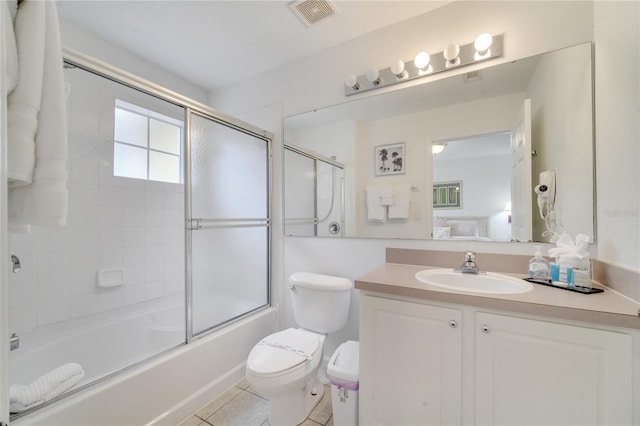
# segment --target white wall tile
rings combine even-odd
[[[68,320],[70,318],[69,303],[69,298],[60,298],[54,301],[38,305],[37,320],[37,326],[41,327],[45,325],[51,324]]]
[[[145,227],[158,227],[163,226],[164,220],[164,210],[160,208],[147,208],[145,211]]]
[[[162,244],[164,239],[164,231],[162,227],[146,227],[145,230],[145,244],[148,245]]]
[[[163,290],[164,284],[162,280],[156,281],[147,281],[145,284],[145,300],[149,300],[163,296]]]
[[[163,286],[164,295],[175,294],[181,294],[185,292],[185,287],[184,278],[168,276],[164,278],[164,288]]]
[[[142,266],[146,263],[145,258],[145,252],[146,254],[145,246],[132,246],[128,247],[123,247],[123,263],[124,267],[138,266]]]
[[[123,248],[114,248],[110,249],[99,249],[98,265],[98,269],[102,270],[105,269],[112,269],[121,268],[123,265]]]
[[[80,183],[69,183],[69,206],[98,206],[99,202],[99,186],[97,185]]]
[[[9,299],[11,302],[11,308],[23,308],[36,305],[36,297],[37,293],[36,280],[31,280],[15,283],[10,283],[9,290]]]
[[[138,207],[143,208],[145,205],[145,200],[144,189],[138,188],[123,188],[123,207]]]
[[[99,247],[102,249],[123,247],[123,234],[124,232],[122,227],[111,227],[107,228],[99,228]]]
[[[74,296],[70,297],[70,318],[75,318],[80,317],[98,312],[98,297],[96,293]]]
[[[163,206],[165,209],[178,210],[184,210],[184,194],[181,192],[166,192],[166,190],[163,194]]]
[[[83,295],[96,295],[98,290],[96,284],[96,269],[91,270],[76,271],[74,270],[70,273],[69,280],[69,289],[71,297]]]
[[[143,302],[145,299],[145,287],[144,283],[140,283],[142,284],[126,285],[124,288],[124,301],[125,305],[128,305]]]
[[[163,268],[163,263],[156,263],[154,264],[145,264],[145,281],[148,282],[157,281],[161,281],[164,275]]]
[[[69,182],[74,183],[96,185],[99,183],[99,170],[98,163],[86,161],[70,161],[69,168]]]
[[[145,245],[145,232],[144,228],[137,228],[129,227],[124,229],[123,234],[123,245],[124,247],[140,245]]]
[[[101,185],[99,192],[99,205],[107,207],[123,207],[123,188],[119,187]]]
[[[56,277],[68,275],[69,257],[68,253],[64,252],[62,253],[44,253],[37,255],[37,275],[38,279],[49,277]]]
[[[184,230],[185,217],[183,209],[169,209],[165,208],[163,211],[164,216],[163,225],[167,227],[178,227],[182,230]]]
[[[164,192],[157,190],[151,190],[147,189],[145,192],[145,205],[146,209],[163,208],[164,203]]]
[[[151,264],[162,263],[164,258],[163,253],[164,255],[164,250],[163,245],[159,244],[154,245],[145,245],[145,251],[144,262],[147,264]]]
[[[121,285],[121,287],[111,288],[104,288],[99,290],[98,297],[98,310],[101,312],[114,309],[120,307],[124,305],[124,289]]]
[[[123,213],[124,214],[123,225],[128,228],[131,227],[145,227],[145,208],[133,208],[125,207]]]
[[[10,233],[9,250],[17,255],[22,259],[24,255],[37,253],[37,249],[36,244],[37,237],[36,232],[30,232],[28,233]]]
[[[97,228],[72,228],[67,230],[69,237],[69,250],[76,250],[97,249],[99,241],[99,232]]]
[[[124,212],[122,207],[102,207],[102,205],[99,209],[99,226],[104,228],[109,227],[122,227],[123,225]]]
[[[15,332],[18,333],[28,331],[33,329],[37,327],[37,309],[35,305],[31,307],[21,308],[13,309],[15,308],[10,309],[9,328],[11,333]]]
[[[98,207],[92,206],[71,206],[70,204],[68,212],[68,227],[80,228],[97,227],[99,222],[99,218]]]
[[[125,278],[127,285],[131,285],[144,284],[145,278],[145,264],[134,266],[129,266],[125,268]]]

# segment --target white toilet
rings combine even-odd
[[[303,422],[324,393],[324,387],[317,379],[317,374],[323,358],[323,347],[326,334],[337,331],[344,327],[348,318],[352,281],[345,278],[302,272],[291,274],[289,279],[294,317],[300,328],[290,328],[267,336],[254,346],[248,357],[246,367],[246,379],[255,390],[269,399],[270,403],[270,426],[292,426]]]

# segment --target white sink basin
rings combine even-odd
[[[533,286],[528,282],[518,278],[490,272],[478,274],[473,274],[457,272],[451,269],[426,269],[416,273],[415,278],[423,283],[446,289],[473,293],[492,294],[511,294],[524,293],[532,290]]]

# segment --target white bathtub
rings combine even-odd
[[[246,357],[255,343],[276,329],[275,309],[265,309],[189,344],[176,347],[184,338],[184,329],[179,320],[184,317],[184,307],[173,304],[149,309],[142,313],[128,315],[96,325],[89,323],[71,333],[64,330],[69,325],[38,331],[39,335],[21,338],[21,348],[13,352],[10,362],[11,384],[27,384],[42,374],[67,362],[77,362],[84,368],[86,376],[77,387],[84,385],[168,348],[172,349],[157,357],[121,372],[38,410],[15,419],[11,424],[64,425],[132,425],[161,424],[174,425],[228,388],[243,377]],[[68,354],[75,354],[72,360]]]

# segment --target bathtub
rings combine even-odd
[[[174,425],[220,394],[243,377],[246,357],[255,343],[276,329],[275,308],[266,308],[188,344],[181,344],[184,340],[184,306],[176,303],[165,303],[131,314],[125,313],[109,321],[98,318],[84,324],[79,328],[73,324],[56,325],[31,336],[21,336],[21,348],[11,353],[10,366],[10,380],[12,384],[28,384],[39,376],[67,362],[78,362],[85,371],[85,378],[68,395],[40,409],[15,417],[10,424],[59,425]],[[163,351],[147,361],[139,362]]]

